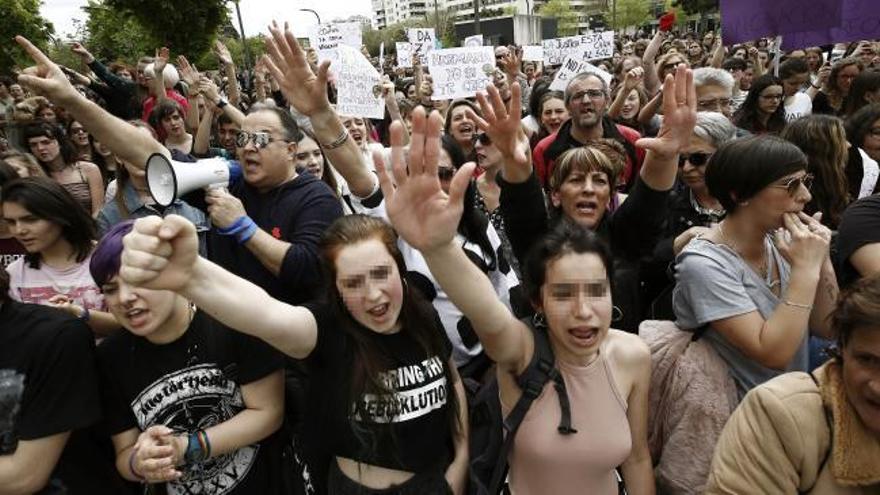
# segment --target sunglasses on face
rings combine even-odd
[[[787,190],[788,194],[792,196],[796,195],[802,185],[809,191],[811,188],[814,178],[813,174],[806,174],[799,177],[794,177],[782,184],[773,184],[771,187],[783,189]]]
[[[257,149],[264,149],[271,142],[275,141],[268,132],[258,132],[250,133],[246,131],[239,131],[236,137],[235,144],[237,148],[242,148],[246,146],[249,141],[251,141]]]
[[[709,159],[712,155],[711,153],[695,152],[696,153],[684,154],[684,153],[679,156],[679,167],[683,167],[686,162],[688,162],[693,166],[697,167],[701,166],[706,165]]]
[[[480,142],[479,143],[484,146],[487,146],[492,144],[491,138],[488,134],[484,133],[478,133],[472,138],[474,143]]]

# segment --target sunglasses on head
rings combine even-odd
[[[256,132],[250,133],[246,131],[239,131],[236,137],[235,142],[236,147],[241,148],[245,147],[250,140],[254,145],[257,149],[264,149],[271,142],[275,141],[268,132]]]
[[[691,165],[699,167],[700,166],[706,165],[709,159],[712,155],[711,153],[695,152],[696,153],[684,154],[680,154],[679,159],[679,167],[683,167],[686,162],[690,162]]]
[[[473,143],[479,142],[482,146],[487,146],[492,144],[491,138],[488,134],[484,133],[478,133],[473,136]]]
[[[811,188],[814,178],[813,174],[806,174],[799,177],[794,177],[781,184],[772,184],[771,187],[784,189],[792,196],[796,195],[802,185],[809,191]]]

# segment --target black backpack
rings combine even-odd
[[[570,405],[562,376],[555,367],[555,358],[544,326],[537,326],[529,319],[522,319],[534,336],[534,353],[531,361],[522,374],[517,377],[517,382],[522,391],[522,395],[506,418],[502,418],[497,379],[494,375],[478,390],[471,404],[469,449],[470,455],[468,493],[472,495],[497,495],[502,490],[508,469],[508,455],[511,450],[516,433],[532,403],[540,394],[548,381],[553,381],[560,401],[561,417],[558,430],[563,436],[577,432],[571,426]]]

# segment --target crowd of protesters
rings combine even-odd
[[[562,92],[550,89],[557,68],[522,59],[521,47],[498,45],[488,87],[469,100],[435,100],[430,72],[415,56],[410,69],[362,53],[383,73],[384,120],[337,113],[333,66],[299,43],[288,27],[272,23],[264,55],[251,71],[240,71],[222,42],[214,47],[221,71],[205,74],[164,47],[130,65],[98,61],[81,43],[71,45],[82,67],[60,67],[22,36],[15,40],[35,65],[0,80],[0,493],[487,494],[472,463],[486,449],[474,405],[489,387],[505,418],[519,417],[506,458],[497,460],[507,490],[515,494],[790,494],[880,493],[880,42],[868,40],[784,51],[766,39],[727,47],[715,33],[668,32],[618,36],[613,58],[596,62],[612,79],[590,71],[574,76]],[[164,205],[156,200],[145,165],[155,155],[179,163],[219,157],[230,161],[227,187],[197,188]],[[540,365],[550,380],[535,385],[527,379]]]

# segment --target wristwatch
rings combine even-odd
[[[90,319],[90,312],[88,308],[83,307],[83,312],[76,318],[79,320],[84,322],[88,322]]]
[[[225,99],[221,97],[221,99],[220,97],[216,103],[216,106],[221,109],[228,105],[228,101]]]

